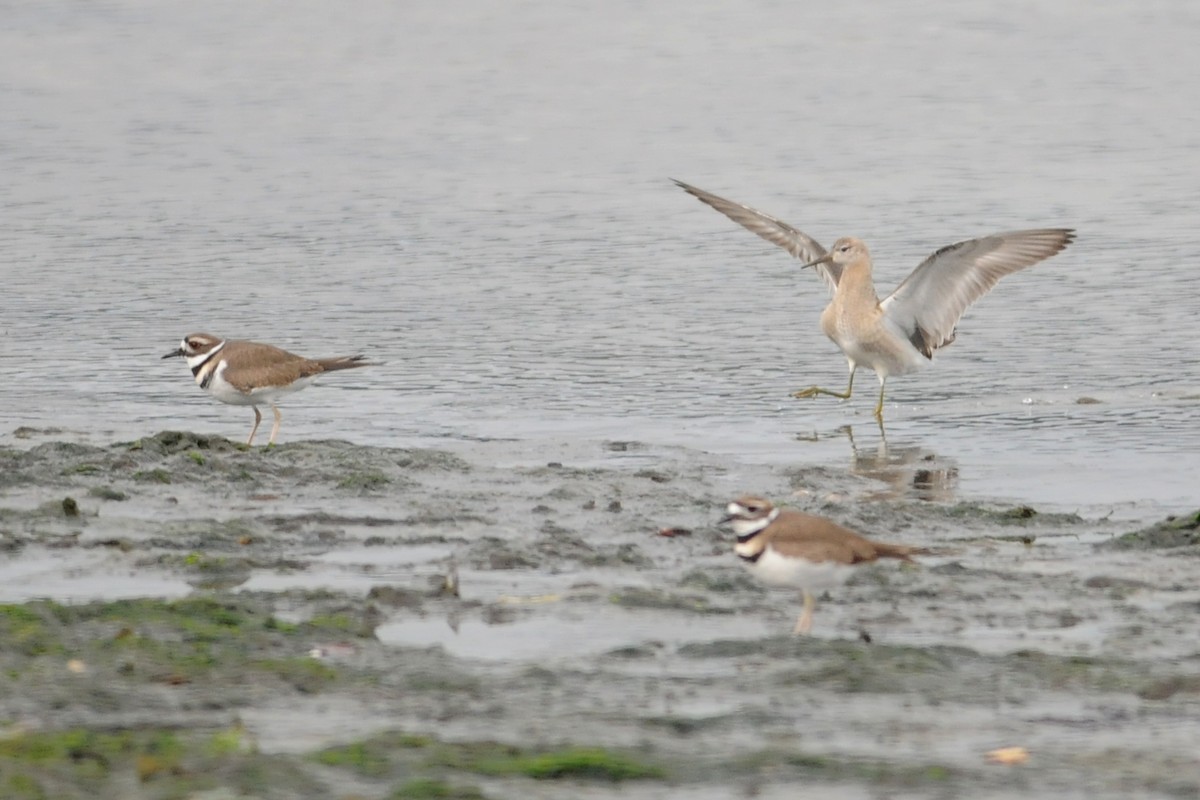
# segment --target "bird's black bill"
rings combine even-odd
[[[162,356],[162,359],[166,359],[176,357],[180,357],[185,355],[183,348],[177,348],[177,349]]]

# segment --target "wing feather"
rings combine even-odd
[[[805,264],[809,263],[826,254],[826,250],[812,238],[784,222],[748,206],[742,205],[673,179],[675,184],[690,194],[762,238],[784,249]],[[814,267],[827,285],[831,293],[835,290],[841,275],[841,267],[833,264],[822,264]]]
[[[831,520],[791,509],[782,512],[774,523],[776,532],[770,539],[771,546],[784,555],[803,558],[816,563],[831,561],[846,564],[877,560],[882,555],[891,555],[891,546],[874,542]],[[885,554],[881,549],[890,551]]]
[[[274,387],[287,385],[299,379],[314,376],[324,371],[323,366],[317,362],[268,344],[249,341],[236,341],[237,345],[243,349],[243,364],[236,369],[227,369],[223,376],[226,381],[244,394],[248,394],[258,387],[267,386]]]
[[[928,257],[881,304],[885,317],[903,331],[918,349],[928,356],[936,349],[953,341],[957,324],[967,309],[995,286],[1002,277],[1029,267],[1060,252],[1074,240],[1074,231],[1069,229],[1036,229],[1002,233],[964,241],[941,248]]]
[[[830,540],[814,540],[782,539],[776,538],[771,541],[771,546],[784,556],[802,558],[813,563],[834,562],[844,564],[850,564],[873,559],[860,553],[849,543]]]

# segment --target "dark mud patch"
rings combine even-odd
[[[1109,542],[1102,543],[1099,547],[1119,550],[1137,550],[1167,548],[1197,548],[1200,544],[1200,510],[1187,515],[1169,517],[1151,526],[1122,535]]]
[[[82,486],[89,490],[126,493],[113,484],[127,481],[146,490],[156,485],[202,485],[222,489],[264,486],[290,479],[292,486],[322,485],[351,495],[402,490],[419,485],[413,473],[466,472],[471,467],[457,456],[439,451],[361,448],[346,442],[302,442],[254,448],[219,437],[168,431],[133,442],[104,447],[58,442],[43,443],[28,450],[0,449],[0,486],[45,485]]]
[[[1085,520],[1077,514],[1056,512],[1043,512],[1027,505],[998,507],[975,503],[960,502],[953,505],[937,506],[929,510],[932,514],[951,521],[982,522],[998,526],[1013,526],[1029,528],[1050,527],[1066,527],[1081,526],[1085,524]]]

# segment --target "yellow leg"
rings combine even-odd
[[[249,436],[247,440],[247,446],[252,445],[253,440],[262,418],[261,414],[258,408],[254,405],[253,410],[254,410],[256,419]]]
[[[882,426],[884,397],[886,381],[885,377],[880,379],[881,386],[877,405],[875,409],[874,415],[877,420]]]
[[[844,393],[841,393],[816,386],[811,387],[793,392],[791,396],[797,398],[807,398],[814,397],[821,394],[833,396],[842,399],[850,399],[855,375],[855,367],[851,366],[848,386]]]
[[[812,628],[813,614],[815,607],[815,599],[807,590],[803,590],[803,596],[804,604],[802,613],[798,619],[793,631],[793,635],[807,635]]]
[[[279,410],[276,406],[272,405],[275,421],[269,438],[268,445],[269,446],[273,445],[281,423],[281,414]]]

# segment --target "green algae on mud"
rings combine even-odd
[[[221,790],[241,797],[318,799],[334,796],[335,787],[321,783],[317,776],[297,770],[294,759],[259,753],[245,731],[239,727],[202,730],[186,730],[151,726],[134,729],[73,729],[9,732],[0,737],[0,795],[8,800],[72,800],[76,798],[116,797],[174,798]]]
[[[473,775],[500,778],[522,777],[534,780],[613,783],[664,779],[663,770],[634,757],[600,748],[571,748],[531,751],[490,742],[444,742],[429,736],[395,733],[382,734],[369,740],[323,749],[298,759],[262,754],[244,729],[236,726],[210,730],[182,730],[158,727],[104,730],[74,728],[52,731],[15,731],[0,737],[0,795],[11,800],[110,796],[183,797],[220,788],[240,796],[270,798],[323,798],[341,796],[339,772],[348,771],[375,796],[413,800],[428,798],[486,798],[470,781]]]
[[[419,778],[403,784],[397,787],[387,796],[388,800],[486,800],[486,796],[478,789],[474,787],[449,784],[442,780],[430,778]]]
[[[425,735],[390,732],[361,741],[329,748],[312,755],[311,759],[325,765],[349,769],[362,776],[376,778],[394,778],[416,767],[424,769],[447,769],[493,776],[522,776],[540,780],[556,780],[565,779],[610,782],[666,778],[666,774],[660,766],[647,763],[629,754],[614,752],[602,748],[574,747],[530,751],[514,745],[495,742],[447,742]]]
[[[319,692],[339,679],[339,670],[309,656],[304,643],[317,636],[356,636],[354,628],[339,616],[316,617],[299,624],[280,621],[266,610],[267,603],[243,597],[220,600],[196,597],[176,601],[132,600],[67,606],[50,601],[0,605],[0,639],[9,644],[0,656],[0,688],[34,698],[65,697],[54,677],[67,658],[88,674],[78,676],[70,696],[73,706],[99,708],[116,693],[136,692],[139,686],[191,684],[213,686],[228,681],[245,684],[261,677],[305,693]]]

